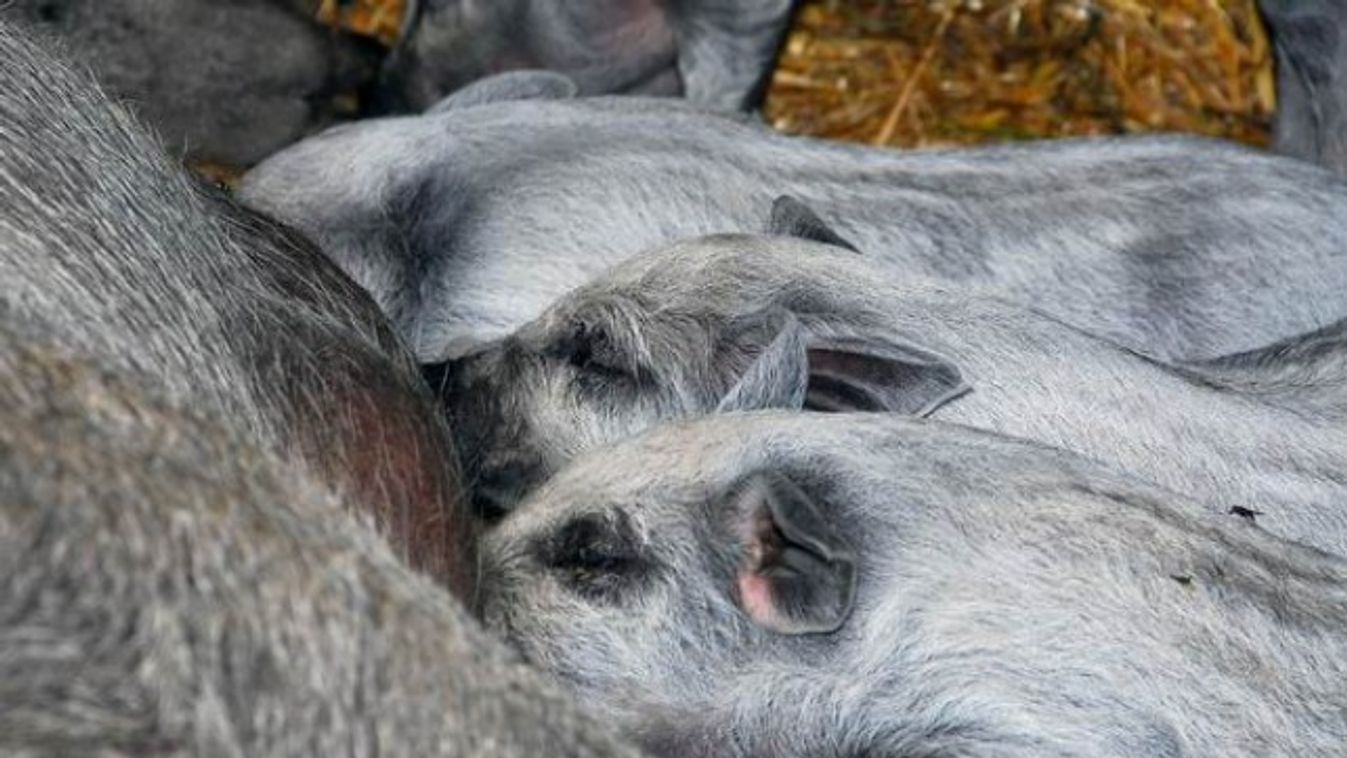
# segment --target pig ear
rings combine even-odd
[[[793,313],[782,310],[768,316],[759,328],[766,333],[774,335],[733,386],[720,400],[716,412],[721,413],[773,408],[799,410],[804,407],[809,378],[805,332]]]
[[[836,233],[810,208],[791,196],[783,195],[774,200],[767,229],[767,234],[781,236],[791,236],[841,247],[856,252],[860,252],[854,245]]]
[[[949,360],[916,346],[895,341],[870,338],[831,338],[811,340],[807,350],[809,378],[805,409],[832,412],[881,411],[917,416],[929,415],[938,408],[970,391],[957,366]]]
[[[451,94],[427,109],[426,113],[438,113],[497,102],[528,100],[562,100],[574,98],[579,88],[569,77],[556,72],[536,70],[522,70],[503,73],[477,81]]]
[[[743,563],[737,569],[735,595],[742,611],[759,626],[777,633],[791,635],[833,632],[843,625],[854,607],[856,582],[856,562],[848,543],[833,529],[811,497],[790,480],[778,475],[753,474],[737,489],[731,513],[744,543]]]
[[[970,391],[957,364],[917,346],[890,339],[870,337],[811,337],[793,314],[784,309],[765,316],[755,324],[740,328],[730,341],[740,350],[747,343],[767,343],[716,406],[717,413],[776,408],[830,412],[889,412],[922,417]]]

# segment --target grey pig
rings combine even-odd
[[[297,466],[284,462],[224,421],[177,410],[143,388],[18,328],[8,319],[0,322],[0,661],[0,754],[28,758],[43,756],[626,756],[637,754],[577,709],[571,698],[483,630],[451,596],[401,563],[378,534],[350,512],[357,509]]]
[[[587,94],[630,93],[681,95],[702,106],[727,110],[751,109],[761,102],[780,45],[790,21],[795,0],[482,0],[414,0],[402,41],[385,63],[383,87],[391,103],[421,111],[466,84],[494,73],[518,69],[548,69],[567,75]]]
[[[303,237],[194,183],[146,129],[93,84],[15,27],[0,21],[0,235],[0,318],[29,323],[49,340],[156,387],[172,402],[224,416],[259,445],[302,464],[315,476],[362,505],[409,560],[464,593],[471,592],[472,530],[462,509],[453,444],[414,361],[375,304]]]
[[[935,276],[961,286],[990,284],[1066,320],[1162,357],[1202,359],[1248,349],[1319,327],[1347,314],[1347,185],[1318,167],[1222,142],[1178,137],[1067,140],[938,152],[905,153],[782,136],[758,126],[652,98],[553,99],[566,93],[554,83],[528,89],[515,76],[479,83],[468,107],[446,106],[429,115],[343,125],[282,151],[243,177],[242,199],[304,230],[381,304],[424,363],[439,361],[509,332],[541,313],[555,299],[631,255],[703,233],[761,231],[778,194],[795,195],[868,256],[883,262],[898,276]],[[492,86],[503,99],[531,92],[535,99],[491,101]]]
[[[1108,463],[1208,504],[1248,509],[1274,534],[1347,555],[1347,481],[1341,474],[1347,455],[1347,428],[1338,417],[1310,412],[1296,393],[1244,391],[1254,369],[1244,366],[1241,378],[1185,366],[1170,366],[989,292],[961,289],[912,277],[900,284],[856,254],[841,248],[789,237],[726,235],[692,240],[626,262],[554,304],[542,317],[488,348],[428,372],[440,386],[459,441],[478,511],[488,516],[510,510],[522,496],[582,452],[680,417],[766,408],[824,411],[872,411],[934,417],[1045,443]],[[1341,372],[1326,372],[1322,379],[1341,387]],[[1281,381],[1274,362],[1264,383]]]
[[[0,19],[22,23],[66,41],[73,52],[96,71],[102,83],[120,98],[125,99],[162,134],[173,152],[191,159],[241,167],[250,166],[271,153],[338,119],[344,112],[337,99],[376,79],[381,53],[376,44],[318,25],[313,16],[318,0],[12,0],[0,3]]]
[[[738,415],[672,425],[582,459],[550,482],[484,542],[486,623],[512,641],[530,661],[563,677],[583,703],[657,752],[691,758],[702,756],[1338,756],[1347,742],[1347,562],[1271,536],[1240,517],[1209,512],[1191,500],[1064,452],[954,425],[882,415]]]
[[[1266,347],[1205,361],[1185,364],[1201,377],[1251,394],[1260,395],[1268,401],[1300,412],[1347,422],[1347,318],[1317,330],[1280,341]]]
[[[1278,105],[1274,125],[1274,147],[1281,152],[1324,165],[1341,176],[1347,175],[1347,4],[1339,0],[1260,0],[1259,5],[1276,49]]]

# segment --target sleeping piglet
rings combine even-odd
[[[881,415],[738,414],[673,425],[586,457],[553,480],[491,534],[485,544],[485,618],[532,662],[562,677],[588,706],[660,754],[683,756],[1031,756],[1338,755],[1347,740],[1347,562],[1270,536],[1244,518],[1206,510],[1191,500],[1058,450],[953,425]]]
[[[1301,351],[1279,343],[1258,354],[1199,364],[1168,364],[990,291],[956,287],[914,276],[901,278],[844,247],[787,236],[722,235],[691,240],[632,259],[555,303],[543,316],[490,347],[427,371],[443,396],[460,441],[478,512],[501,514],[577,454],[672,420],[739,410],[869,411],[940,418],[1054,445],[1119,467],[1214,506],[1224,504],[1262,511],[1258,521],[1274,533],[1347,554],[1347,483],[1340,474],[1347,452],[1347,430],[1334,406],[1347,366],[1331,330],[1315,332]]]

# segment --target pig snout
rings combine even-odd
[[[510,339],[498,345],[455,359],[425,367],[424,375],[442,404],[449,422],[457,424],[461,461],[466,481],[470,489],[472,509],[477,516],[489,522],[497,521],[509,512],[523,497],[548,477],[547,469],[540,455],[527,443],[531,430],[523,414],[510,412],[507,394],[503,392],[520,370],[522,352]]]

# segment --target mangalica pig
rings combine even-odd
[[[1269,535],[1242,515],[1210,511],[1186,497],[1062,451],[955,425],[876,414],[739,414],[668,426],[578,460],[490,534],[484,545],[485,619],[530,660],[561,677],[581,702],[657,753],[684,757],[927,756],[1338,756],[1347,742],[1347,561]]]

